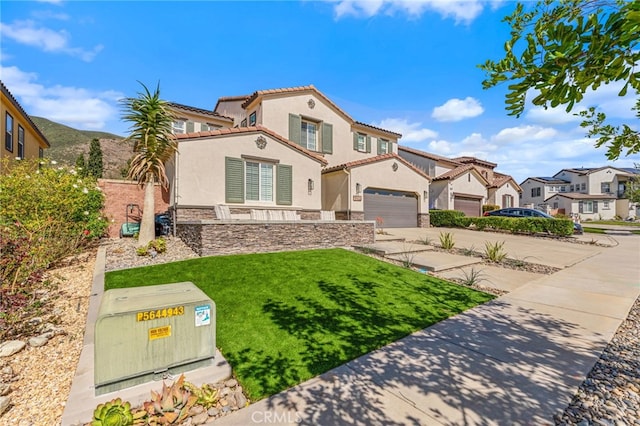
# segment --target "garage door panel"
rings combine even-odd
[[[399,192],[386,191],[382,194],[378,193],[364,193],[364,216],[365,220],[376,220],[377,216],[383,219],[384,227],[390,228],[399,227],[417,227],[417,198],[413,196],[405,196],[406,194]]]
[[[476,217],[480,216],[481,208],[481,201],[482,200],[478,199],[456,196],[454,199],[454,210],[460,211],[464,212],[466,216],[472,217]]]

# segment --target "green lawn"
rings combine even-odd
[[[209,257],[148,267],[106,273],[106,289],[191,281],[204,291],[217,304],[217,344],[252,400],[257,400],[281,391],[409,334],[490,299],[494,296],[463,287],[343,249],[329,249],[278,253]]]

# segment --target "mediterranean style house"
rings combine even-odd
[[[4,138],[4,142],[0,151],[0,158],[7,158],[24,159],[27,158],[42,158],[44,154],[44,149],[50,148],[50,143],[10,92],[1,80],[0,82],[0,104],[1,126],[0,130]]]
[[[398,155],[398,133],[358,122],[313,86],[256,91],[250,95],[220,97],[212,111],[171,103],[172,110],[178,118],[173,125],[180,151],[166,167],[171,182],[170,205],[176,212],[178,220],[201,219],[243,219],[282,218],[286,220],[334,218],[341,220],[374,220],[386,227],[405,227],[428,226],[429,188],[431,179],[425,172]]]
[[[497,164],[471,157],[466,156],[454,158],[448,158],[399,145],[398,151],[400,156],[422,170],[432,178],[429,201],[429,209],[454,210],[462,211],[468,216],[482,216],[482,206],[486,204],[496,205],[500,208],[515,207],[519,206],[519,196],[521,189],[511,176],[494,171]]]
[[[616,217],[625,218],[638,216],[637,207],[626,198],[625,194],[627,185],[630,179],[640,176],[638,170],[629,168],[617,168],[609,166],[595,168],[575,168],[563,169],[551,177],[531,177],[520,183],[523,190],[521,204],[553,213],[560,213],[577,217],[583,220],[612,219]]]

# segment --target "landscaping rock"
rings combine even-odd
[[[11,392],[11,386],[8,384],[4,383],[0,383],[0,396],[6,396],[7,394]]]
[[[48,342],[50,338],[45,335],[39,335],[41,336],[36,336],[31,338],[28,340],[28,344],[32,347],[39,347],[44,346]]]
[[[13,355],[22,350],[26,346],[25,342],[18,340],[11,340],[0,344],[0,357],[8,357]]]
[[[2,396],[1,398],[0,396],[0,416],[6,411],[9,406],[11,402],[10,398],[6,396]]]
[[[206,422],[207,422],[209,416],[208,416],[207,412],[203,412],[193,417],[192,418],[192,424],[194,425],[198,425],[203,424]]]

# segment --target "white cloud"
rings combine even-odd
[[[401,139],[404,142],[421,142],[428,139],[437,137],[437,132],[430,129],[421,127],[422,123],[419,122],[409,123],[407,119],[389,118],[388,119],[384,119],[378,123],[373,123],[374,126],[394,131],[403,135]]]
[[[485,4],[489,4],[494,8],[496,3],[482,0],[368,0],[333,0],[336,4],[333,8],[337,18],[350,15],[357,17],[371,17],[379,13],[388,15],[392,15],[397,12],[406,14],[413,18],[419,17],[427,11],[432,11],[438,13],[444,18],[452,17],[458,23],[469,23],[475,19],[482,11]]]
[[[71,56],[78,57],[82,60],[88,62],[92,61],[97,54],[103,49],[103,45],[97,45],[91,50],[70,46],[70,35],[64,30],[57,31],[44,27],[40,27],[34,22],[30,20],[16,21],[12,24],[0,23],[0,35],[14,40],[19,43],[39,48],[46,52],[61,53],[67,54]]]
[[[526,118],[531,121],[542,124],[555,125],[565,124],[574,122],[578,122],[582,120],[582,118],[574,114],[574,112],[567,113],[564,108],[560,107],[556,108],[549,108],[545,109],[542,107],[533,107],[526,112]],[[578,113],[581,109],[576,109],[575,113]]]
[[[523,126],[513,127],[503,129],[491,137],[492,141],[500,143],[509,143],[525,141],[531,141],[552,138],[558,134],[556,130],[552,128],[528,125]]]
[[[428,152],[430,152],[441,155],[446,156],[450,155],[453,151],[454,145],[448,141],[442,140],[432,140],[428,145]]]
[[[478,116],[482,114],[484,110],[480,103],[476,98],[468,97],[463,100],[455,98],[449,100],[442,105],[434,108],[431,117],[442,122],[451,122],[460,121],[464,119]]]
[[[16,67],[0,67],[0,72],[3,81],[13,95],[17,97],[21,104],[30,115],[39,116],[77,128],[98,130],[104,129],[106,122],[117,117],[119,111],[115,105],[118,99],[124,97],[121,93],[114,91],[95,92],[87,89],[58,85],[47,87],[37,83],[37,74],[24,72]]]

